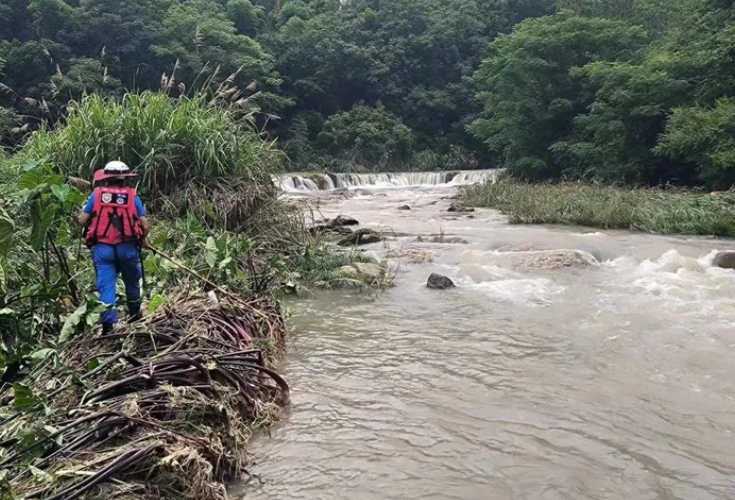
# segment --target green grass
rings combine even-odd
[[[606,185],[589,183],[531,184],[504,179],[494,184],[488,183],[464,188],[462,197],[467,205],[497,209],[508,216],[510,224],[555,224],[584,226],[607,229],[623,229],[660,234],[705,235],[735,237],[735,194],[727,192],[714,194],[680,190],[649,188],[622,188]]]
[[[218,180],[251,182],[259,186],[262,198],[276,196],[270,175],[280,171],[283,155],[269,142],[261,140],[251,123],[238,117],[236,107],[213,104],[202,94],[189,98],[172,99],[163,93],[145,92],[141,94],[126,94],[120,100],[91,95],[79,102],[70,103],[68,115],[63,126],[53,131],[39,131],[32,135],[22,152],[32,158],[46,158],[68,175],[91,180],[93,172],[112,159],[125,161],[140,174],[142,191],[149,200],[176,193],[194,183],[210,183]]]

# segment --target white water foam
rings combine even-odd
[[[628,256],[605,262],[603,266],[614,272],[610,285],[619,288],[621,295],[629,295],[635,289],[642,300],[651,301],[659,307],[673,311],[677,314],[706,318],[735,315],[735,305],[731,299],[735,294],[735,271],[711,266],[717,250],[714,250],[700,257],[687,257],[673,249],[666,252],[656,259],[647,259],[638,261]]]
[[[553,296],[564,292],[566,288],[550,279],[537,277],[508,268],[494,263],[494,259],[503,253],[494,251],[468,250],[461,253],[459,265],[446,265],[447,273],[456,283],[460,287],[476,291],[494,300],[521,305],[532,306],[546,306],[550,304]]]

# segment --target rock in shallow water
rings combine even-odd
[[[717,267],[728,269],[735,269],[735,251],[719,251],[713,258],[712,266]]]
[[[380,265],[375,263],[367,263],[357,262],[351,265],[344,266],[339,270],[343,275],[362,279],[362,280],[375,281],[380,279],[383,273]]]
[[[380,242],[383,238],[378,233],[370,229],[365,228],[355,231],[341,240],[337,244],[340,246],[363,245]]]
[[[427,288],[431,289],[435,289],[442,290],[455,287],[454,282],[449,278],[445,276],[435,273],[431,273],[427,281]]]
[[[460,203],[456,202],[452,202],[447,210],[447,212],[474,212],[475,210],[474,208],[466,207]]]
[[[409,262],[414,263],[431,262],[433,259],[433,253],[429,251],[425,251],[416,249],[410,249],[406,250],[400,249],[402,250],[392,250],[387,253],[385,257],[392,258],[405,259]]]
[[[505,252],[498,254],[498,259],[502,261],[506,261],[510,267],[521,268],[546,269],[547,270],[574,267],[585,267],[599,264],[594,256],[585,251],[564,249],[556,249],[554,250],[541,250],[527,251]]]
[[[356,219],[350,216],[338,215],[338,216],[330,220],[325,224],[329,227],[338,227],[354,225],[358,225],[360,223]]]

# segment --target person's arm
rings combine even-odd
[[[143,232],[143,237],[141,242],[141,246],[145,248],[149,247],[147,240],[147,237],[149,233],[150,225],[145,208],[140,198],[136,194],[135,202],[136,210],[138,214],[140,226]]]
[[[139,220],[142,229],[144,234],[144,237],[148,235],[149,231],[150,224],[147,218],[148,217],[140,217]]]
[[[95,194],[93,193],[88,199],[85,205],[82,210],[79,214],[77,218],[77,222],[80,226],[85,227],[89,222],[91,218],[94,205],[94,200]]]

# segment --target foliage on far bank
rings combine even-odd
[[[100,1],[35,0],[0,3],[0,142],[14,147],[28,132],[63,121],[70,101],[91,94],[106,97],[161,90],[174,99],[224,84],[237,89],[260,132],[279,142],[289,171],[439,170],[505,167],[517,178],[531,181],[567,178],[644,185],[670,184],[725,189],[735,182],[727,124],[733,113],[728,101],[735,93],[735,76],[729,50],[735,17],[732,0],[396,0],[392,1],[362,0],[194,0]]]
[[[623,229],[660,234],[707,235],[735,237],[735,196],[732,192],[714,193],[695,192],[673,188],[634,188],[618,187],[604,184],[571,182],[561,183],[529,183],[517,182],[506,178],[498,181],[465,188],[461,194],[467,205],[497,209],[508,216],[510,224],[555,224],[583,226],[606,229]]]
[[[328,121],[362,107],[378,112],[383,107],[412,132],[411,155],[417,168],[441,169],[444,163],[463,162],[472,166],[484,155],[477,142],[463,127],[478,110],[471,85],[464,80],[478,67],[488,42],[521,20],[551,12],[554,6],[546,0],[509,1],[503,0],[398,0],[393,2],[318,0],[145,0],[100,1],[37,0],[0,3],[0,58],[6,61],[0,77],[0,135],[9,146],[42,124],[53,125],[66,114],[69,99],[80,100],[86,93],[106,96],[160,89],[162,76],[175,83],[165,86],[173,97],[205,88],[210,81],[215,87],[230,78],[251,99],[251,106],[259,110],[258,124],[281,143],[291,143],[289,169],[309,169],[333,162],[348,170],[350,158],[335,159],[316,139]],[[369,141],[374,132],[355,127],[348,132]],[[387,167],[366,160],[356,166],[373,170]],[[400,143],[395,150],[383,147],[391,156],[405,154]],[[307,149],[295,147],[306,140],[311,146]],[[391,125],[380,133],[390,133]]]
[[[612,0],[608,2],[564,0],[559,4],[566,9],[552,16],[526,20],[515,26],[511,34],[497,36],[474,81],[484,108],[469,129],[503,161],[514,178],[531,181],[570,179],[652,185],[704,186],[710,189],[727,189],[735,183],[731,128],[735,74],[729,53],[735,17],[732,0]]]

